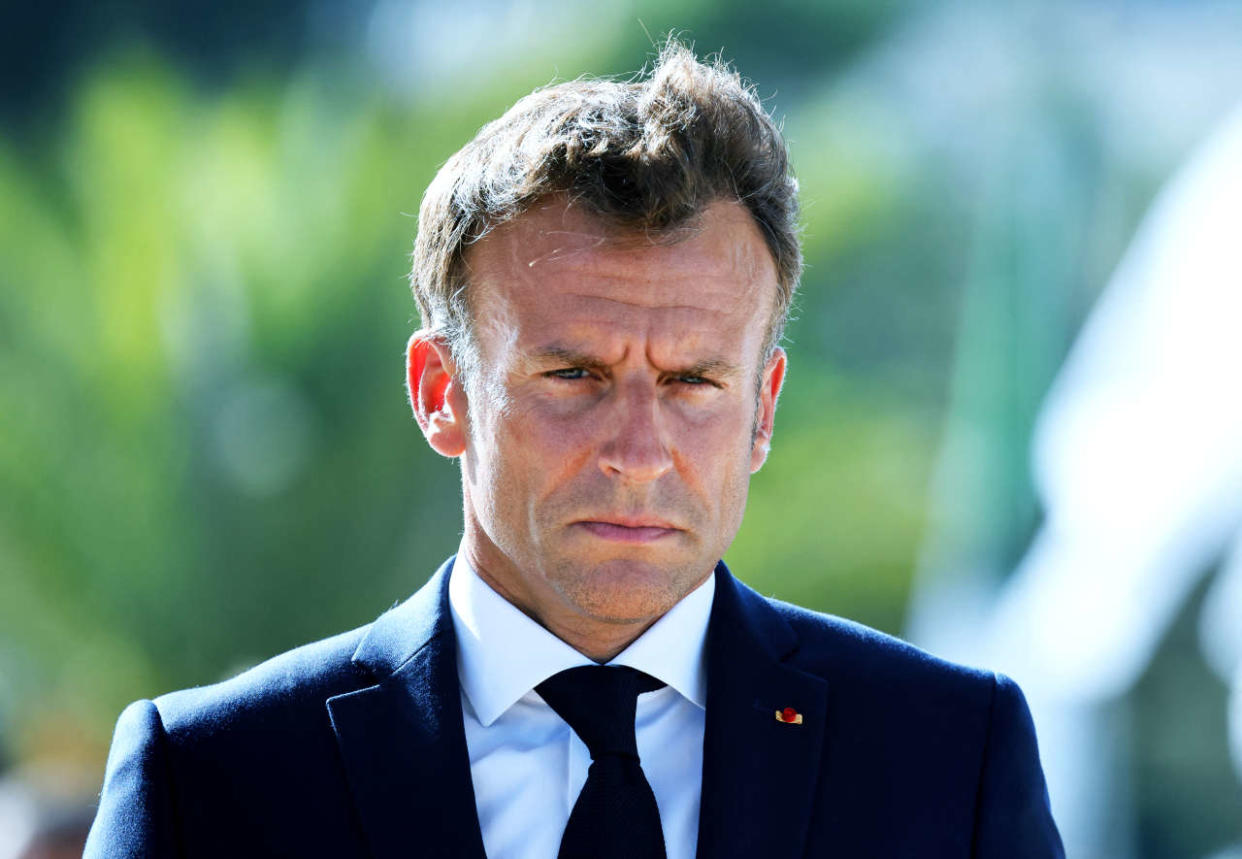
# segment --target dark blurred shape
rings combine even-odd
[[[830,71],[843,68],[869,46],[903,13],[908,11],[908,3],[899,1],[842,0],[809,3],[802,0],[773,0],[764,4],[743,0],[720,0],[709,4],[696,15],[688,34],[694,38],[699,51],[706,52],[727,46],[726,56],[742,69],[751,70],[762,69],[764,83],[781,87],[778,97],[785,103],[791,103],[793,96],[820,85]],[[761,97],[772,95],[766,90],[760,92]]]
[[[264,67],[272,71],[289,70],[307,49],[309,0],[219,0],[180,0],[174,4],[155,0],[128,0],[124,2],[92,2],[88,0],[64,0],[60,2],[11,4],[5,12],[5,25],[0,28],[0,118],[7,125],[36,121],[54,113],[69,85],[84,67],[119,44],[139,42],[178,59],[195,77],[214,82],[226,81],[242,68]]]

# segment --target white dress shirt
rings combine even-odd
[[[449,583],[450,608],[455,629],[465,731],[477,810],[488,859],[556,859],[565,825],[587,776],[589,750],[533,688],[561,670],[595,663],[547,631],[491,589],[459,553]],[[655,795],[669,859],[693,859],[697,844],[706,702],[705,639],[714,592],[714,575],[705,580],[608,664],[630,666],[667,683],[664,688],[638,696],[636,715],[636,740],[642,767]]]

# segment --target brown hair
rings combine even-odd
[[[469,375],[474,360],[465,253],[471,244],[549,195],[562,193],[592,213],[622,228],[662,234],[693,221],[712,201],[735,200],[748,208],[766,241],[778,273],[778,292],[765,341],[764,358],[780,340],[802,266],[797,231],[797,182],[790,174],[784,138],[751,89],[724,62],[700,63],[688,48],[670,39],[647,78],[631,82],[576,80],[536,90],[486,126],[442,167],[423,196],[410,282],[425,326],[446,336],[456,360]]]

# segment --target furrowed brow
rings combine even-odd
[[[597,356],[566,347],[552,346],[533,352],[528,359],[537,366],[578,367],[594,369],[605,369],[608,364]],[[741,370],[736,364],[722,359],[712,358],[677,367],[671,367],[664,371],[672,375],[691,376],[729,380],[739,377]]]

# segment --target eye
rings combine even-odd
[[[577,380],[590,378],[591,374],[588,369],[581,367],[569,367],[548,372],[544,375],[550,378],[569,380]]]
[[[674,384],[693,389],[710,389],[723,387],[720,383],[706,376],[690,373],[672,376],[670,380]]]

